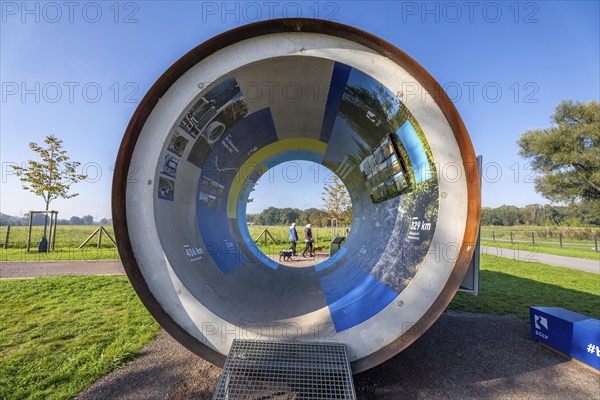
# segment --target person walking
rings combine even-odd
[[[303,251],[302,256],[306,258],[306,254],[307,250],[309,251],[309,255],[310,257],[314,257],[313,250],[313,240],[312,233],[311,224],[307,224],[304,231],[305,235],[305,248]]]
[[[289,239],[291,244],[291,248],[293,256],[297,256],[296,247],[297,242],[298,238],[298,234],[296,228],[295,229],[296,224],[292,223],[289,229],[288,234]]]

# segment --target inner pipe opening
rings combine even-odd
[[[311,267],[326,261],[339,250],[351,232],[352,212],[351,196],[343,182],[333,171],[321,164],[303,160],[291,160],[272,166],[263,173],[249,191],[247,203],[245,223],[250,236],[264,255],[279,264],[297,268]]]

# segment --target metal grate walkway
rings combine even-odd
[[[344,345],[335,343],[274,342],[235,339],[233,343],[215,392],[213,399],[245,399],[252,400],[275,399],[279,400],[322,399],[356,399],[352,378],[352,374]]]

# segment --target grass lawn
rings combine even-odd
[[[103,276],[99,277],[58,277],[15,280],[0,280],[0,392],[0,399],[70,399],[93,383],[98,378],[134,358],[142,346],[153,339],[159,327],[142,305],[125,276]],[[562,307],[600,319],[600,277],[596,274],[491,256],[482,255],[480,297],[458,293],[449,307],[455,310],[503,315],[513,314],[528,322],[530,306],[555,306]]]
[[[600,260],[600,253],[594,250],[594,236],[597,236],[600,243],[600,229],[596,227],[528,226],[510,226],[506,227],[498,226],[481,226],[481,244],[484,245],[528,252],[549,254],[590,259],[596,260]],[[559,233],[563,233],[563,248],[560,248]],[[535,246],[532,245],[532,233],[534,234],[535,240]],[[511,244],[510,234],[512,231],[514,244]],[[492,241],[494,235],[497,241]]]
[[[480,296],[473,296],[459,292],[450,305],[451,309],[473,312],[498,314],[496,315],[514,314],[529,322],[529,306],[548,306],[561,307],[596,318],[600,320],[600,275],[537,263],[518,261],[494,256],[482,255],[481,260],[480,287]]]
[[[27,227],[19,226],[11,227],[9,245],[9,249],[3,249],[0,244],[0,261],[42,261],[65,260],[119,260],[118,252],[107,237],[103,236],[101,249],[97,249],[97,235],[82,249],[78,249],[79,245],[98,227],[93,225],[85,226],[59,225],[57,229],[55,251],[44,253],[37,253],[37,245],[42,235],[43,227],[39,226],[33,227],[31,251],[26,253]],[[278,243],[274,243],[269,236],[266,245],[262,237],[256,245],[266,254],[278,254],[279,251],[290,247],[287,226],[249,226],[250,235],[254,240],[266,227]],[[313,227],[314,246],[323,248],[326,253],[333,234],[330,228]],[[297,228],[299,239],[297,248],[301,251],[304,247],[304,226]],[[4,240],[7,228],[3,225],[0,229],[0,242]],[[105,227],[114,239],[113,227]],[[344,235],[345,228],[339,227],[338,231],[340,235]]]
[[[32,231],[31,252],[26,252],[28,226],[15,226],[11,227],[9,239],[9,246],[6,250],[0,246],[0,261],[41,261],[64,260],[119,260],[118,252],[110,240],[103,233],[101,249],[97,249],[97,235],[81,249],[77,248],[99,227],[94,225],[84,226],[58,225],[56,234],[55,251],[44,253],[37,253],[37,247],[43,233],[43,226],[34,226]],[[4,243],[7,227],[3,226],[0,229],[0,242]],[[105,227],[113,239],[115,238],[112,226]]]
[[[102,276],[98,277],[56,277],[0,281],[0,399],[67,399],[73,397],[103,375],[134,358],[139,349],[154,338],[158,330],[158,325],[140,302],[125,276]]]
[[[93,225],[85,226],[59,225],[57,228],[56,251],[45,253],[37,253],[37,244],[42,235],[43,227],[39,226],[33,228],[32,239],[32,251],[26,253],[27,227],[11,226],[9,245],[8,249],[4,249],[0,245],[0,261],[41,261],[64,260],[119,260],[119,254],[108,238],[103,237],[101,249],[97,249],[97,237],[93,238],[82,250],[77,247],[98,227]],[[532,251],[532,246],[526,242],[530,236],[525,229],[537,229],[545,235],[550,237],[536,239],[535,252],[599,260],[600,254],[591,249],[594,241],[574,239],[578,235],[591,235],[598,231],[594,228],[564,228],[528,227],[482,227],[482,245],[493,246],[517,250]],[[266,254],[277,254],[281,250],[289,248],[289,243],[287,235],[288,226],[271,226],[267,227],[251,225],[249,231],[252,238],[256,239],[263,229],[267,228],[277,242],[275,244],[269,236],[266,245],[263,237],[257,242],[258,247]],[[313,227],[314,246],[323,248],[322,252],[327,252],[329,244],[332,238],[332,230],[327,227]],[[556,228],[571,231],[570,237],[564,239],[564,249],[559,248]],[[298,247],[300,251],[304,248],[304,226],[297,227],[299,236]],[[520,242],[513,245],[507,241],[510,230],[514,231],[515,241]],[[3,244],[7,228],[3,226],[0,230],[0,240]],[[493,242],[486,237],[491,237],[491,228],[495,233],[498,241]],[[338,234],[345,235],[345,227],[339,227]],[[106,228],[114,239],[113,227]]]
[[[513,244],[505,242],[494,242],[487,240],[481,240],[481,246],[486,246],[503,248],[520,251],[525,255],[530,253],[534,254],[539,253],[556,255],[570,257],[583,258],[595,260],[600,260],[600,252],[596,252],[590,248],[574,248],[570,247],[570,248],[565,247],[561,249],[558,244],[555,246],[543,244],[544,245],[536,244],[535,246],[525,243],[515,243]]]

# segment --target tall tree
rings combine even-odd
[[[83,225],[84,223],[83,219],[77,216],[72,216],[69,221],[71,225]]]
[[[561,102],[556,108],[551,119],[554,125],[549,128],[529,131],[524,133],[518,142],[520,149],[520,155],[531,161],[531,167],[540,175],[535,180],[536,191],[552,201],[600,200],[600,104],[596,101],[585,103],[568,100]]]
[[[333,175],[331,182],[324,184],[322,195],[323,207],[329,218],[343,219],[345,222],[350,223],[349,219],[351,218],[348,212],[351,206],[350,198],[346,188],[337,175]]]
[[[77,193],[69,193],[71,185],[86,178],[86,175],[76,173],[76,168],[81,164],[78,162],[71,162],[67,154],[62,145],[63,142],[53,135],[48,135],[44,141],[45,145],[39,145],[34,142],[29,142],[29,148],[39,155],[40,161],[29,160],[26,167],[17,166],[13,166],[15,173],[23,183],[23,188],[32,192],[36,195],[43,198],[45,205],[45,210],[49,211],[49,206],[54,199],[61,198],[67,199],[77,196]],[[45,218],[43,240],[45,239],[47,227],[47,218]]]

